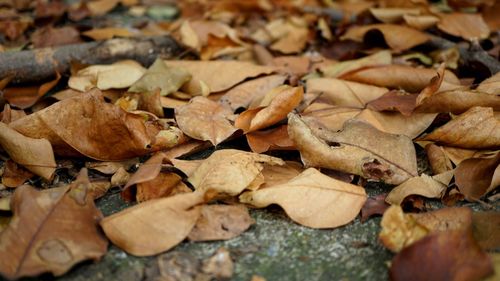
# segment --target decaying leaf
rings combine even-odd
[[[425,146],[425,149],[428,160],[434,174],[438,174],[443,173],[452,169],[452,164],[450,160],[446,155],[442,147],[438,146],[434,144],[430,143]]]
[[[385,198],[387,194],[381,194],[374,197],[369,197],[363,206],[361,210],[361,223],[365,222],[369,218],[374,215],[382,215],[386,212],[385,211],[391,206],[385,202]]]
[[[233,117],[232,111],[225,107],[204,97],[194,97],[187,105],[176,108],[176,119],[179,127],[187,136],[200,140],[209,140],[214,146],[225,140],[229,137],[237,130],[230,121]]]
[[[154,255],[166,251],[175,246],[186,238],[196,223],[201,213],[201,207],[197,206],[205,201],[203,192],[195,192],[193,193],[180,194],[170,197],[157,199],[144,202],[107,217],[102,220],[101,225],[107,237],[116,245],[131,254],[138,256],[145,256]]]
[[[500,96],[492,94],[485,93],[467,90],[453,90],[447,91],[439,92],[425,99],[422,103],[418,104],[414,110],[414,112],[434,113],[445,112],[445,113],[450,112],[456,114],[460,114],[475,106],[486,107],[490,107],[496,111],[500,111]]]
[[[234,264],[230,255],[230,253],[227,249],[223,248],[219,248],[213,256],[203,262],[202,268],[203,272],[211,276],[217,280],[228,280],[232,278],[234,270]]]
[[[366,193],[362,187],[357,186],[333,179],[321,173],[317,170],[313,168],[309,168],[288,182],[283,184],[244,193],[240,197],[240,201],[261,208],[274,204],[280,205],[291,219],[300,224],[314,228],[332,228],[347,224],[353,220],[358,214],[366,199]]]
[[[228,240],[238,236],[249,228],[255,221],[250,216],[246,207],[242,205],[206,205],[202,207],[201,214],[196,224],[189,234],[188,239],[192,241],[201,241]]]
[[[25,181],[34,176],[34,174],[26,170],[19,166],[13,161],[9,159],[4,164],[3,169],[3,173],[1,176],[1,183],[5,186],[9,188],[14,188],[22,185]]]
[[[487,253],[483,252],[474,240],[470,230],[461,230],[451,230],[432,234],[418,241],[412,245],[404,249],[397,255],[393,259],[389,273],[391,280],[413,280],[417,281],[460,280],[480,280],[494,273],[492,263]]]
[[[14,215],[8,227],[0,233],[0,271],[2,275],[10,279],[16,279],[25,276],[34,276],[47,272],[51,272],[57,276],[64,274],[75,264],[83,260],[90,259],[98,260],[107,250],[107,241],[100,233],[97,225],[102,216],[87,193],[90,185],[86,174],[86,170],[82,170],[78,179],[69,186],[39,191],[29,186],[22,186],[16,189],[12,203]]]
[[[300,174],[304,170],[302,165],[300,163],[291,161],[285,161],[285,165],[276,165],[264,164],[264,170],[263,168],[262,173],[264,179],[264,183],[258,188],[265,188],[278,185],[284,184]]]
[[[417,140],[434,141],[437,143],[462,148],[469,148],[482,149],[491,148],[495,149],[500,147],[500,130],[498,130],[500,121],[495,116],[492,108],[478,107],[473,107],[464,113],[453,119],[443,126],[436,129],[431,133],[420,138]]]
[[[392,56],[390,51],[381,51],[376,53],[359,59],[353,60],[349,60],[340,62],[336,62],[330,65],[330,64],[320,67],[319,71],[320,70],[324,77],[331,77],[333,78],[338,77],[344,74],[358,69],[375,66],[387,65],[391,64],[392,60]]]
[[[474,201],[479,199],[500,185],[500,153],[497,153],[493,158],[473,158],[462,161],[455,170],[455,182],[459,190],[465,197],[469,201]]]
[[[265,155],[230,149],[216,150],[212,155],[203,162],[187,180],[194,186],[196,190],[203,191],[212,189],[222,194],[227,194],[233,196],[237,195],[250,186],[253,181],[260,175],[263,169],[263,163],[274,165],[283,165],[284,161],[278,158]]]
[[[377,179],[393,184],[400,184],[409,178],[417,175],[416,156],[414,146],[410,139],[405,136],[384,133],[361,121],[353,120],[345,122],[343,131],[337,133],[326,130],[314,130],[310,127],[296,114],[290,114],[288,128],[290,137],[301,154],[302,161],[307,166],[328,168],[359,175],[369,179]],[[400,153],[394,154],[395,149]]]
[[[50,142],[44,138],[33,138],[25,136],[11,128],[7,125],[1,122],[0,123],[0,147],[2,147],[12,159],[16,163],[25,167],[30,171],[46,179],[51,179],[56,169],[56,164],[53,151]]]
[[[436,25],[439,29],[449,34],[466,39],[466,40],[481,39],[487,38],[489,36],[490,30],[488,26],[485,22],[480,14],[460,13],[453,13],[449,14],[441,14],[439,23]]]
[[[393,205],[400,205],[407,196],[414,195],[420,195],[429,198],[439,198],[443,195],[446,190],[447,185],[440,182],[425,174],[421,174],[423,175],[409,179],[393,189],[387,196],[385,200],[389,203]]]
[[[293,149],[294,145],[288,136],[287,125],[282,126],[268,130],[249,133],[246,135],[247,141],[252,151],[256,153],[262,153],[271,150],[286,150]]]

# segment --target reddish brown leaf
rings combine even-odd
[[[47,26],[49,27],[40,28],[35,31],[31,36],[31,40],[36,48],[41,48],[58,46],[62,45],[73,44],[82,42],[79,32],[75,28],[70,26],[66,26],[59,28],[55,28],[51,26]]]
[[[10,160],[9,160],[5,162],[4,167],[4,171],[1,177],[2,179],[2,184],[6,186],[7,187],[14,188],[19,186],[23,184],[25,181],[34,176],[32,173],[18,166],[14,161]]]
[[[284,125],[277,128],[264,131],[253,132],[246,135],[247,141],[252,151],[256,153],[262,153],[271,150],[289,150],[294,149],[294,144],[288,136],[287,125]]]
[[[455,170],[455,182],[462,194],[464,194],[466,199],[470,201],[474,201],[480,198],[497,187],[500,183],[498,174],[500,174],[500,153],[497,153],[493,158],[473,158],[462,161]],[[493,176],[497,174],[496,178]]]
[[[377,215],[383,215],[386,210],[391,206],[385,202],[385,198],[387,194],[380,194],[378,195],[373,197],[369,197],[363,206],[361,210],[361,222],[365,222],[367,220],[372,216]]]

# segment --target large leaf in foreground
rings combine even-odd
[[[366,195],[365,190],[361,187],[337,180],[323,174],[313,168],[309,168],[288,182],[279,185],[248,192],[240,196],[241,201],[252,205],[259,208],[262,208],[272,204],[276,204],[280,205],[291,219],[300,224],[314,228],[332,228],[347,224],[353,220],[357,216],[366,200]]]
[[[69,186],[39,191],[29,186],[21,186],[15,192],[12,203],[14,216],[9,225],[0,235],[0,271],[6,278],[15,279],[25,276],[35,276],[42,273],[51,272],[57,276],[64,274],[75,264],[83,260],[90,259],[98,260],[107,250],[107,240],[99,233],[98,222],[102,216],[101,212],[95,207],[93,199],[87,191],[91,185],[84,169],[78,179]]]

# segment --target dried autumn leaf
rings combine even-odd
[[[416,68],[409,66],[391,64],[393,65],[380,66],[376,66],[359,70],[344,74],[339,78],[343,79],[382,87],[386,87],[394,89],[403,89],[411,93],[419,92],[427,86],[436,75],[436,71],[434,69],[422,68]],[[450,71],[446,71],[443,78],[446,83],[456,85],[460,85],[460,82],[456,76]]]
[[[373,197],[369,197],[367,200],[364,204],[361,210],[361,219],[360,219],[362,223],[366,221],[369,218],[374,215],[382,215],[386,212],[385,211],[391,206],[385,202],[385,198],[387,194],[381,194]]]
[[[283,184],[244,193],[240,197],[240,201],[244,203],[250,204],[258,208],[262,208],[272,204],[276,204],[280,205],[291,219],[300,224],[313,228],[332,228],[347,224],[353,220],[358,214],[366,199],[366,193],[362,187],[357,186],[333,179],[321,173],[317,170],[313,168],[309,168],[288,182]]]
[[[23,135],[0,121],[0,147],[2,147],[12,159],[16,163],[25,167],[30,171],[37,175],[49,180],[51,179],[56,169],[56,164],[51,144],[46,138],[31,138]]]
[[[449,91],[445,91],[436,93],[422,101],[419,105],[418,102],[414,112],[421,113],[438,113],[443,112],[445,113],[450,112],[454,114],[460,114],[475,106],[486,107],[491,107],[495,111],[500,111],[500,96],[491,94],[468,90],[453,90]]]
[[[1,176],[1,182],[4,186],[9,188],[13,188],[17,187],[21,185],[27,180],[35,175],[19,166],[13,161],[9,159],[9,160],[5,161],[3,168],[3,173]]]
[[[409,178],[417,175],[416,156],[414,146],[410,139],[405,136],[384,133],[361,121],[353,120],[345,122],[343,131],[337,133],[326,130],[312,130],[297,114],[290,114],[288,128],[290,137],[301,154],[302,160],[306,166],[322,167],[359,175],[369,179],[381,180],[393,184],[399,184]]]
[[[250,216],[247,208],[243,205],[204,205],[202,207],[201,214],[196,224],[188,235],[188,239],[192,241],[203,241],[224,240],[228,240],[238,236],[249,228],[255,221]]]
[[[328,64],[319,68],[320,72],[326,77],[331,77],[333,78],[338,77],[349,72],[368,67],[386,65],[390,65],[392,61],[392,56],[390,51],[381,51],[374,54],[357,59],[353,60],[349,60],[340,62],[336,62],[331,65]]]
[[[195,139],[202,140],[209,140],[214,146],[229,138],[237,129],[232,125],[230,121],[233,115],[232,111],[215,102],[203,97],[194,97],[187,105],[177,108],[175,111],[176,120],[179,127],[186,135]]]
[[[500,246],[500,213],[493,211],[486,212],[474,212],[472,216],[472,220],[473,228],[472,226],[473,234],[475,239],[482,248],[488,250],[497,250]]]
[[[262,173],[264,179],[264,183],[258,188],[265,188],[274,186],[284,184],[300,174],[304,170],[302,164],[297,162],[289,161],[285,161],[285,165],[276,165],[264,164],[264,170],[263,168]]]
[[[60,73],[56,73],[56,77],[51,81],[46,82],[38,87],[37,86],[27,87],[11,87],[4,89],[3,98],[8,101],[10,105],[23,109],[28,108],[32,106],[53,88],[57,85],[61,77]]]
[[[107,252],[107,241],[101,234],[97,226],[102,214],[95,206],[93,200],[87,193],[90,186],[85,170],[82,170],[78,179],[69,186],[39,191],[29,186],[22,186],[16,189],[12,203],[14,215],[8,227],[0,233],[0,271],[3,276],[9,279],[15,279],[25,276],[34,276],[47,272],[51,272],[57,276],[64,274],[74,265],[82,260],[91,259],[97,260]]]
[[[453,230],[432,234],[424,238],[412,245],[402,250],[392,261],[389,273],[391,280],[413,280],[417,281],[452,280],[480,280],[494,273],[492,262],[487,253],[483,252],[477,244],[472,235],[470,229],[462,230]]]
[[[227,194],[233,196],[240,194],[244,190],[251,185],[251,184],[262,172],[264,163],[275,165],[283,165],[284,161],[278,158],[265,155],[230,149],[216,150],[212,155],[203,162],[187,180],[194,186],[197,191],[204,191],[212,189],[222,194]]]
[[[455,182],[460,192],[464,195],[466,200],[471,201],[476,201],[500,185],[500,153],[497,153],[493,158],[473,158],[462,161],[455,170]]]
[[[481,82],[479,86],[475,89],[478,91],[490,94],[500,95],[500,72],[499,72],[485,80]]]
[[[145,202],[126,209],[105,218],[100,223],[107,237],[116,245],[125,251],[133,255],[140,256],[148,256],[157,254],[166,251],[175,246],[186,238],[196,223],[201,213],[201,207],[198,205],[204,202],[204,194],[200,192],[181,194],[170,197],[157,199]]]
[[[51,47],[70,44],[74,44],[82,42],[80,35],[78,30],[73,27],[69,26],[59,27],[61,28],[55,28],[51,26],[46,27],[37,29],[32,34],[30,38],[35,48],[40,48]]]
[[[450,160],[446,155],[442,147],[436,145],[431,143],[432,144],[427,144],[425,147],[426,154],[430,165],[434,174],[438,174],[443,173],[452,169],[452,164]]]
[[[332,78],[315,78],[307,80],[306,87],[308,93],[321,93],[320,100],[325,100],[334,105],[339,106],[360,108],[364,108],[368,102],[375,100],[385,94],[389,90],[386,88],[380,87],[348,81]]]
[[[397,23],[397,22],[402,20],[405,15],[419,15],[420,13],[420,9],[416,8],[370,8],[369,10],[370,12],[375,18],[384,23]]]
[[[500,147],[500,130],[497,129],[500,127],[500,122],[495,116],[492,108],[478,107],[473,107],[464,113],[451,120],[443,126],[436,129],[432,132],[417,140],[432,141],[441,144],[462,148],[469,148],[482,149],[491,148],[495,149]]]
[[[490,33],[490,29],[483,19],[481,14],[457,13],[452,13],[450,14],[441,14],[439,23],[437,25],[438,28],[443,31],[454,36],[461,37],[467,40],[480,39],[484,39],[488,37]]]
[[[434,26],[438,23],[440,19],[438,17],[431,15],[412,15],[408,14],[403,16],[405,23],[409,26],[419,30],[424,30],[430,28]]]
[[[76,74],[71,76],[68,82],[70,88],[84,92],[89,90],[94,87],[96,87],[102,90],[128,88],[141,78],[146,71],[139,63],[131,60],[124,60],[108,65],[93,65],[80,70]]]
[[[364,37],[366,33],[372,30],[377,30],[382,33],[387,44],[390,48],[396,51],[403,51],[427,42],[430,38],[424,33],[414,29],[407,27],[398,25],[390,24],[373,24],[369,25],[354,27],[350,28],[341,38],[343,39],[341,40],[350,39],[358,42],[362,42]]]
[[[245,133],[251,132],[271,126],[286,118],[287,114],[293,110],[302,101],[303,95],[303,87],[291,87],[286,85],[282,85],[268,92],[262,101],[259,107],[242,112],[235,120],[235,127],[242,129]]]
[[[431,177],[425,174],[420,175],[422,176],[411,178],[401,184],[393,189],[390,192],[385,199],[387,203],[394,205],[400,205],[407,196],[414,195],[418,195],[423,196],[429,198],[439,198],[443,195],[446,190],[447,186],[437,181]]]
[[[256,100],[260,101],[264,97],[266,93],[282,84],[286,80],[286,76],[282,75],[271,75],[258,78],[254,79],[240,84],[231,89],[222,96],[219,101],[222,105],[227,106],[234,112],[239,108],[248,108],[251,103]]]
[[[276,71],[277,67],[265,66],[261,66],[246,62],[232,61],[190,61],[186,60],[178,61],[168,60],[164,62],[169,66],[182,68],[186,70],[192,75],[192,79],[185,86],[186,92],[192,95],[198,95],[202,94],[198,91],[200,81],[204,83],[209,89],[209,93],[218,92],[226,90],[238,84],[248,78],[256,77],[263,74],[269,74]]]
[[[145,122],[142,116],[125,112],[121,108],[105,102],[100,91],[95,89],[87,93],[58,102],[44,109],[17,120],[9,124],[11,128],[29,137],[36,138],[46,138],[52,145],[56,154],[72,156],[81,154],[99,160],[121,160],[147,154],[151,149],[147,148],[154,143],[150,134],[155,127]]]
[[[247,141],[252,151],[256,153],[262,153],[271,150],[289,150],[294,149],[294,145],[288,136],[287,126],[284,125],[277,128],[272,129],[264,131],[253,132],[246,135]]]
[[[179,67],[168,67],[162,59],[156,59],[154,63],[147,69],[143,76],[130,87],[128,91],[133,92],[152,92],[159,88],[161,96],[166,96],[176,91],[185,83],[191,79],[191,75],[185,70]]]
[[[82,35],[92,38],[94,40],[98,41],[102,40],[111,39],[115,37],[130,37],[135,35],[135,33],[131,31],[131,30],[127,28],[113,27],[106,27],[104,28],[96,28],[83,32]]]
[[[342,129],[344,123],[348,120],[353,118],[361,112],[361,109],[355,108],[343,107],[339,107],[326,104],[318,102],[314,102],[305,109],[302,113],[302,119],[310,126],[326,128],[331,131],[338,131]]]

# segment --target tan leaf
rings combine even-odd
[[[494,75],[483,81],[480,84],[476,89],[478,91],[490,94],[500,95],[500,72],[499,72]]]
[[[382,33],[387,44],[390,48],[396,51],[403,51],[427,42],[430,38],[424,33],[414,29],[407,27],[399,25],[391,24],[371,24],[373,25],[368,25],[353,27],[348,30],[341,38],[342,40],[349,39],[359,42],[362,42],[365,35],[368,31],[373,30],[377,30]]]
[[[500,111],[500,96],[492,94],[485,93],[469,90],[454,90],[450,91],[445,91],[436,93],[422,101],[415,109],[414,112],[421,113],[438,113],[442,112],[445,113],[450,112],[454,114],[460,114],[475,106],[486,107],[491,107],[495,111]]]
[[[57,276],[64,274],[75,264],[87,259],[97,260],[107,252],[107,241],[100,233],[97,225],[102,216],[100,212],[95,206],[92,199],[87,196],[87,192],[90,185],[86,174],[86,170],[82,170],[78,179],[69,186],[39,191],[29,186],[22,186],[16,189],[12,202],[14,215],[8,227],[0,233],[0,271],[5,278],[12,279],[17,279],[24,276],[36,276],[42,273],[51,272]]]
[[[129,89],[130,92],[137,92],[141,93],[146,92],[152,92],[160,88],[160,96],[166,96],[176,91],[185,83],[191,79],[189,72],[180,67],[169,67],[160,59],[156,59],[154,63],[147,69],[143,76],[132,85]]]
[[[146,182],[152,180],[157,177],[161,170],[162,164],[165,159],[165,155],[161,152],[155,154],[142,164],[139,168],[132,176],[124,187],[124,190],[131,186],[139,183]]]
[[[121,0],[97,0],[93,1],[89,1],[86,5],[89,10],[91,15],[94,16],[102,16],[106,14],[112,10],[117,6],[120,1]]]
[[[500,185],[500,153],[497,153],[493,158],[473,158],[462,161],[455,170],[455,182],[459,190],[465,197],[469,201],[476,201]]]
[[[170,159],[170,162],[171,160],[173,166],[181,171],[186,175],[189,177],[193,175],[197,168],[202,164],[204,160],[186,160],[174,159]]]
[[[243,205],[204,205],[202,207],[201,214],[196,224],[188,235],[188,239],[192,241],[203,241],[224,240],[228,240],[238,236],[249,228],[255,221],[250,216],[247,208]]]
[[[302,101],[303,95],[303,87],[292,87],[285,85],[276,88],[267,93],[263,100],[261,102],[261,106],[253,109],[246,110],[239,115],[235,121],[235,127],[242,129],[246,133],[269,127],[286,118],[287,114],[293,110]]]
[[[152,124],[145,123],[143,116],[127,113],[120,108],[104,101],[100,91],[95,89],[87,93],[55,103],[51,106],[10,123],[9,126],[19,132],[29,137],[36,138],[46,138],[52,145],[56,154],[74,156],[81,154],[99,160],[121,160],[147,154],[149,150],[149,146],[153,145],[153,136],[149,135],[157,128]]]
[[[440,19],[438,17],[431,15],[413,15],[407,14],[402,17],[407,25],[416,29],[420,30],[424,30],[430,28],[434,26],[438,23]]]
[[[349,72],[368,67],[386,65],[390,65],[392,61],[392,57],[391,52],[386,50],[387,51],[380,51],[374,54],[357,59],[353,60],[349,60],[340,62],[334,62],[332,65],[328,64],[319,68],[320,72],[326,77],[331,77],[333,78],[338,77]]]
[[[474,148],[478,149],[487,148],[491,148],[495,149],[500,147],[500,122],[495,116],[492,108],[478,107],[473,107],[432,132],[417,140],[435,141],[436,143],[463,148]]]
[[[188,155],[207,148],[212,146],[209,142],[205,142],[194,140],[190,140],[186,142],[173,147],[168,150],[164,152],[166,158],[170,160],[180,157]]]
[[[265,188],[274,186],[284,184],[300,174],[304,170],[302,164],[297,162],[289,161],[285,161],[285,165],[276,165],[264,164],[264,169],[262,170],[262,174],[264,178],[264,183],[258,188]]]
[[[387,203],[394,205],[400,205],[407,196],[414,195],[418,195],[423,196],[429,198],[439,198],[443,195],[446,190],[447,186],[435,180],[431,177],[423,173],[420,177],[414,177],[409,179],[398,186],[391,190],[385,199]]]
[[[92,38],[92,39],[97,41],[111,39],[115,37],[131,37],[137,34],[136,32],[132,32],[130,29],[121,27],[107,27],[103,28],[96,28],[83,32],[82,31],[82,35]]]
[[[240,196],[240,201],[261,208],[274,204],[280,205],[291,219],[300,224],[313,228],[332,228],[347,224],[353,220],[358,214],[366,199],[366,193],[362,187],[357,186],[333,179],[321,173],[317,170],[313,168],[309,168],[288,182],[283,184],[245,193]]]
[[[262,153],[271,150],[294,150],[294,145],[288,136],[287,125],[282,125],[282,126],[272,129],[264,131],[259,131],[246,134],[247,141],[252,151],[256,153]]]
[[[371,8],[369,9],[371,13],[375,18],[384,23],[396,23],[402,20],[405,15],[419,15],[420,13],[420,9],[416,8]]]
[[[416,106],[417,94],[411,94],[403,90],[391,90],[379,98],[368,103],[367,108],[378,112],[385,111],[396,111],[400,113],[405,116],[411,116]]]
[[[10,159],[5,161],[3,167],[3,172],[1,176],[1,182],[4,186],[9,188],[13,188],[17,187],[21,185],[27,180],[34,176],[34,174],[26,170],[19,166],[13,161]]]
[[[8,101],[10,105],[23,109],[31,107],[53,88],[57,85],[61,77],[60,73],[56,73],[56,77],[51,81],[46,82],[39,87],[35,86],[29,87],[10,87],[3,90],[3,98]]]
[[[169,173],[160,173],[153,179],[149,181],[142,182],[137,184],[136,193],[136,198],[137,202],[142,202],[158,198],[170,196],[174,190],[181,182],[182,178],[175,173],[171,172]]]
[[[25,167],[31,172],[48,180],[51,179],[56,169],[56,164],[51,144],[46,138],[32,138],[25,136],[1,122],[0,123],[0,147],[2,147],[12,159],[16,163]]]
[[[452,169],[452,164],[450,160],[446,155],[442,147],[438,146],[434,144],[430,143],[425,146],[425,149],[428,160],[434,174],[439,174],[448,171]]]
[[[481,14],[457,13],[453,13],[449,14],[440,14],[440,21],[437,25],[438,28],[443,31],[454,36],[461,37],[467,40],[478,39],[484,39],[488,37],[490,33],[490,29],[483,19]]]
[[[388,90],[387,88],[379,87],[353,82],[332,78],[315,78],[307,80],[306,88],[308,93],[321,93],[320,100],[325,100],[334,105],[339,106],[360,108],[364,108],[367,103],[380,97],[385,94]]]
[[[404,135],[393,135],[381,132],[370,125],[361,121],[353,120],[345,122],[343,131],[335,133],[325,129],[312,131],[298,115],[290,114],[288,128],[290,137],[294,142],[301,155],[302,160],[306,166],[322,167],[359,175],[369,179],[383,180],[388,183],[395,184],[401,183],[409,178],[417,175],[416,156],[412,141]]]
[[[146,70],[137,62],[130,60],[124,60],[108,65],[93,65],[80,70],[76,74],[71,76],[68,82],[70,88],[84,92],[89,90],[94,87],[96,87],[102,90],[111,89],[120,89],[129,87],[142,77]]]
[[[362,69],[342,75],[340,78],[347,80],[374,85],[381,87],[387,87],[393,89],[403,89],[411,93],[418,92],[425,88],[436,75],[436,71],[434,69],[422,68],[416,68],[409,66],[392,64],[394,65],[378,66]],[[460,85],[460,82],[456,76],[450,71],[446,71],[444,75],[444,81],[451,84]]]
[[[481,247],[486,250],[494,250],[500,248],[500,213],[496,211],[489,211],[487,212],[474,212],[472,216],[473,230],[474,237]]]
[[[201,207],[198,205],[204,202],[204,194],[200,192],[180,194],[174,196],[148,201],[126,209],[105,218],[100,223],[107,237],[116,245],[125,251],[133,255],[140,256],[148,256],[158,254],[168,250],[175,246],[186,238],[191,231],[199,217],[201,212]]]
[[[176,61],[166,61],[167,66],[184,68],[186,70],[192,75],[192,79],[185,86],[186,92],[192,95],[198,95],[202,94],[198,90],[200,81],[207,85],[211,93],[223,91],[228,89],[248,78],[256,77],[263,74],[269,74],[278,70],[274,67],[268,66],[261,66],[246,62],[232,61],[186,61],[188,60]]]
[[[361,112],[361,109],[356,108],[332,106],[324,103],[315,102],[306,108],[303,113],[302,118],[309,126],[314,126],[319,127],[326,128],[331,131],[338,131],[342,130],[344,123],[348,120],[353,118]]]
[[[130,169],[133,165],[139,162],[139,158],[133,158],[135,159],[131,159],[123,161],[111,161],[87,162],[85,163],[85,167],[92,170],[96,170],[104,174],[111,175],[115,173],[121,168],[126,170]]]
[[[214,146],[229,138],[237,129],[232,125],[230,121],[233,115],[232,111],[224,107],[219,104],[204,97],[194,97],[187,105],[179,107],[175,111],[176,119],[179,127],[187,136],[200,140],[209,140]]]
[[[270,46],[271,50],[278,51],[284,54],[289,54],[298,53],[302,51],[305,47],[308,39],[309,31],[307,27],[296,26],[292,24],[288,24],[289,28],[288,33]]]
[[[222,105],[227,106],[234,112],[239,108],[248,108],[253,101],[257,100],[260,102],[267,92],[283,84],[287,77],[283,75],[271,75],[263,77],[254,79],[240,84],[236,86],[224,94],[219,101]]]
[[[196,190],[203,191],[212,189],[222,194],[226,194],[234,196],[239,194],[250,185],[263,170],[263,163],[267,163],[273,165],[283,165],[284,161],[278,158],[265,155],[230,149],[216,150],[211,156],[204,161],[187,180],[194,186]]]

